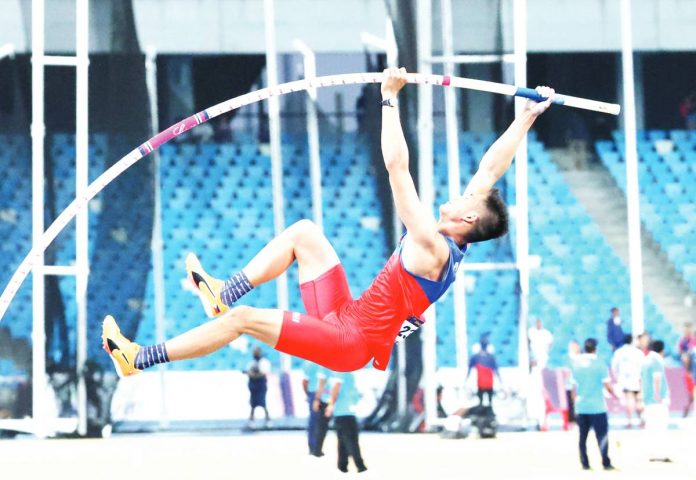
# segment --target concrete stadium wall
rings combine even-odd
[[[260,53],[264,51],[263,6],[262,0],[133,0],[139,40],[142,47],[154,45],[160,53]],[[360,34],[363,30],[383,37],[385,28],[385,4],[383,0],[276,0],[277,45],[280,52],[292,52],[292,39],[300,38],[318,52],[361,52]],[[620,47],[619,0],[528,0],[529,50],[535,52],[617,51]],[[696,36],[691,33],[696,21],[696,2],[689,0],[633,0],[634,45],[637,50],[664,51],[696,50]],[[495,52],[498,44],[509,50],[512,45],[512,0],[503,0],[503,10],[500,14],[497,9],[498,2],[490,0],[454,0],[455,49],[460,52]],[[30,50],[30,0],[0,0],[0,45],[13,42],[21,53]],[[70,52],[75,44],[73,26],[75,0],[51,0],[47,4],[47,48],[55,52]],[[93,52],[107,52],[111,43],[110,2],[91,0],[91,42]],[[433,0],[434,48],[439,49],[439,0]],[[499,15],[503,23],[502,38],[498,38],[497,24]]]

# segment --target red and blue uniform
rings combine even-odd
[[[398,247],[368,289],[357,299],[352,298],[342,264],[337,265],[316,279],[299,285],[307,315],[285,312],[279,339],[276,346],[277,350],[315,362],[335,371],[352,371],[362,368],[372,357],[374,368],[386,370],[396,336],[404,321],[411,317],[420,317],[429,306],[440,298],[453,282],[467,247],[460,247],[449,237],[443,236],[451,251],[439,281],[430,280],[411,273],[404,267],[401,257],[405,234]]]

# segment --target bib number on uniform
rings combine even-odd
[[[399,343],[413,333],[425,323],[425,322],[414,316],[411,316],[404,321],[395,339],[395,344]]]

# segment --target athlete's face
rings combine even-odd
[[[468,223],[472,223],[480,216],[479,212],[484,196],[477,194],[465,194],[450,200],[439,207],[440,218],[440,222],[459,222],[464,221]]]

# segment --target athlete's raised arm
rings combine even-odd
[[[471,180],[465,190],[464,194],[482,194],[489,191],[493,186],[504,174],[510,166],[521,141],[533,124],[537,117],[549,107],[554,97],[554,90],[548,87],[537,87],[537,91],[548,100],[538,103],[531,100],[528,101],[522,114],[514,120],[510,126],[488,150],[480,162],[478,171]]]
[[[406,69],[391,68],[384,71],[385,77],[381,86],[381,91],[383,100],[382,115],[381,146],[385,164],[387,170],[397,212],[399,217],[406,227],[412,240],[422,248],[431,251],[440,250],[447,251],[447,247],[444,241],[438,233],[436,222],[431,210],[425,207],[420,201],[412,178],[409,171],[409,154],[399,117],[399,111],[396,101],[398,93],[406,83]],[[388,100],[390,104],[384,104]]]

